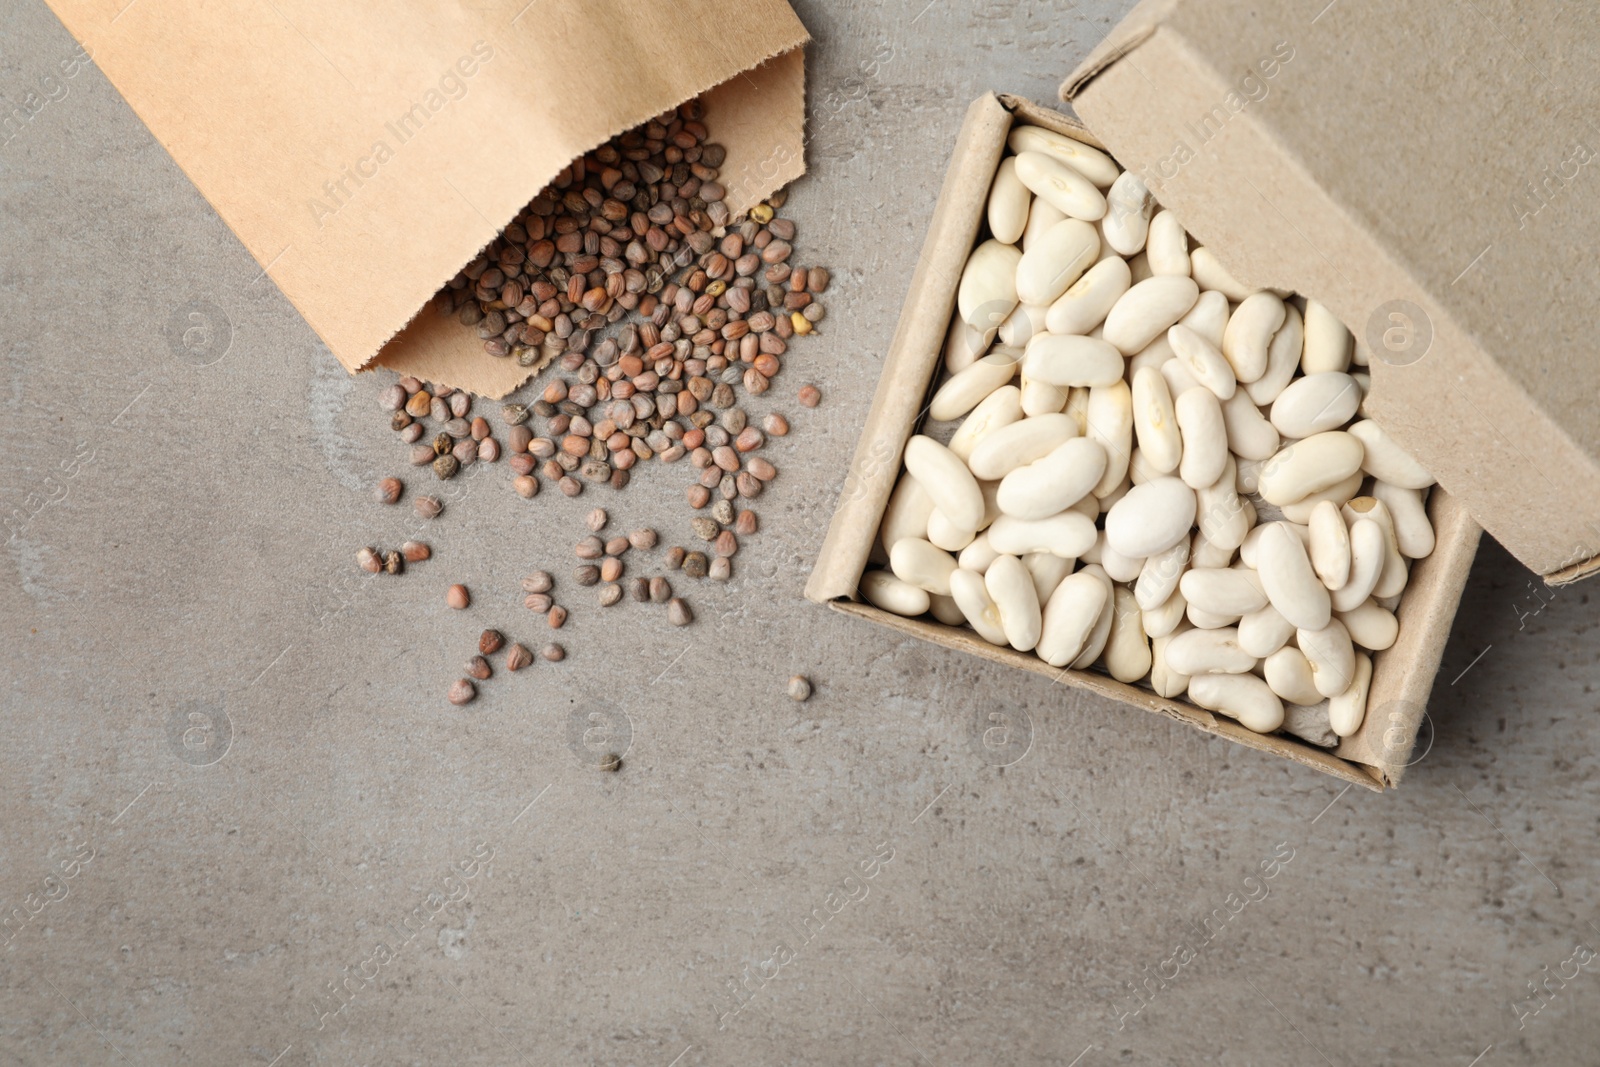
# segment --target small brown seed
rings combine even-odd
[[[522,474],[512,479],[512,487],[516,493],[526,499],[530,499],[537,495],[539,488],[539,482],[532,474]]]
[[[457,680],[451,687],[448,694],[448,699],[451,704],[459,706],[465,705],[474,700],[477,694],[476,688],[472,681],[463,678]]]
[[[731,473],[740,470],[740,461],[738,453],[734,448],[724,445],[713,449],[713,461],[716,467],[722,471]]]
[[[605,554],[605,544],[596,536],[591,535],[580,540],[575,547],[575,552],[578,558],[588,560],[598,559]]]
[[[401,440],[409,444],[413,444],[419,441],[424,432],[424,426],[420,423],[412,423],[411,425],[403,429],[400,433]],[[422,465],[414,463],[412,465]]]
[[[387,477],[380,480],[375,487],[374,496],[379,503],[392,505],[398,501],[403,491],[403,483],[397,478]]]
[[[565,608],[559,605],[554,605],[547,614],[547,622],[551,629],[558,629],[562,627],[567,619],[568,614]]]
[[[772,413],[764,417],[763,426],[769,436],[782,437],[787,435],[790,429],[788,421],[782,414]]]
[[[737,434],[734,444],[735,449],[740,452],[750,452],[760,448],[766,441],[761,431],[752,426],[747,426]]]
[[[770,481],[776,477],[777,470],[770,462],[760,457],[752,457],[747,464],[747,469],[750,474],[764,482]]]
[[[821,402],[821,392],[816,386],[807,384],[799,390],[798,399],[802,406],[809,408],[816,408]]]
[[[697,537],[705,541],[713,541],[719,534],[720,528],[717,522],[713,519],[700,516],[691,519],[691,528]]]
[[[625,536],[620,535],[608,540],[605,545],[605,550],[607,555],[619,557],[625,554],[632,546],[630,540]]]
[[[408,540],[402,544],[400,551],[406,562],[411,563],[424,561],[431,557],[431,549],[427,544],[412,540]]]
[[[530,665],[533,661],[533,656],[529,649],[519,643],[513,643],[508,650],[505,663],[506,670],[510,672],[516,672]]]
[[[651,598],[651,580],[641,577],[636,577],[630,582],[629,591],[631,598],[637,602],[648,602]]]
[[[564,659],[566,654],[564,648],[560,644],[554,643],[550,643],[543,647],[540,654],[546,660],[552,662],[558,662]]]
[[[443,504],[438,498],[431,496],[418,496],[414,502],[414,511],[420,517],[426,519],[436,518],[443,511]]]
[[[738,495],[748,499],[756,499],[764,489],[763,482],[748,471],[742,471],[736,476],[735,483]]]
[[[383,570],[389,574],[398,574],[404,571],[404,561],[399,551],[389,550],[383,555]]]
[[[477,451],[477,458],[484,462],[494,462],[498,460],[500,453],[500,447],[497,441],[492,438],[487,438],[478,442]]]
[[[470,595],[468,589],[462,584],[452,584],[447,591],[447,603],[451,608],[459,610],[467,608],[470,603]]]
[[[469,659],[465,667],[465,671],[471,678],[481,681],[489,679],[492,675],[492,669],[486,658],[480,654]]]
[[[795,675],[788,681],[787,693],[795,701],[802,702],[808,699],[812,692],[812,686],[809,680],[801,675]]]
[[[687,626],[693,621],[693,614],[686,602],[680,598],[674,598],[669,601],[667,606],[669,622],[675,626]]]
[[[419,391],[411,396],[406,402],[405,409],[411,416],[419,418],[428,416],[431,409],[432,397],[425,391]]]
[[[542,614],[548,612],[553,605],[553,597],[547,593],[531,593],[524,598],[524,605],[528,609]]]
[[[724,499],[719,499],[712,505],[711,516],[716,522],[725,526],[732,524],[735,520],[735,511],[731,501]]]
[[[686,550],[680,546],[674,546],[668,551],[667,558],[667,566],[671,569],[676,570],[682,567],[686,558]]]
[[[723,556],[711,560],[708,569],[708,578],[717,581],[728,581],[732,575],[731,561]]]
[[[615,582],[622,577],[624,570],[623,562],[619,559],[614,557],[606,557],[600,564],[599,571],[601,580],[607,582]]]
[[[409,398],[404,388],[397,384],[391,384],[380,393],[380,403],[385,410],[398,411],[403,408]]]
[[[715,536],[714,550],[719,557],[728,558],[738,553],[738,542],[734,533],[730,530],[724,530]]]
[[[442,433],[435,436],[431,443],[433,451],[438,456],[449,454],[454,446],[454,439],[447,434]]]
[[[575,497],[581,494],[583,490],[582,483],[569,475],[560,478],[558,486],[562,493],[570,497]]]
[[[623,595],[623,589],[619,584],[609,583],[601,587],[599,595],[599,602],[602,607],[613,606],[621,600]]]
[[[525,592],[534,593],[541,593],[548,592],[553,586],[553,579],[549,573],[542,571],[536,571],[522,579],[521,586]]]
[[[600,579],[600,568],[593,564],[584,564],[575,568],[574,579],[581,586],[592,586],[598,583]]]
[[[383,565],[382,555],[374,548],[370,547],[364,547],[357,552],[357,562],[361,569],[369,573],[375,574],[381,572]]]
[[[672,590],[670,584],[665,577],[657,576],[648,581],[648,599],[655,603],[664,603],[672,598]]]
[[[505,637],[500,631],[493,629],[485,629],[480,636],[478,644],[479,652],[484,655],[492,655],[505,645]]]
[[[607,753],[596,766],[601,771],[613,773],[619,771],[623,764],[622,757],[614,753]]]
[[[452,450],[452,454],[461,467],[471,466],[478,458],[478,443],[468,439],[463,439],[455,444]]]
[[[704,507],[710,502],[710,492],[708,488],[702,485],[693,485],[688,488],[687,493],[688,502],[692,508],[699,509]]]
[[[697,552],[687,552],[683,564],[683,571],[689,577],[697,579],[706,577],[708,570],[708,559],[705,553]]]
[[[459,460],[453,455],[448,453],[436,457],[432,464],[435,475],[441,480],[447,480],[451,478],[459,471],[460,465]]]
[[[654,529],[644,528],[632,532],[628,536],[629,543],[635,548],[642,550],[652,549],[657,545],[658,535]]]
[[[431,445],[417,444],[412,446],[409,455],[409,461],[412,466],[426,466],[432,464],[436,457]]]
[[[470,424],[469,431],[472,438],[476,441],[481,442],[489,437],[490,431],[490,427],[487,421],[480,416],[473,419]]]
[[[413,417],[402,410],[397,410],[392,413],[390,424],[391,429],[397,432],[409,429],[414,423]]]
[[[742,510],[738,514],[734,524],[735,531],[742,536],[749,536],[755,534],[758,529],[758,516],[751,510]]]
[[[471,402],[471,397],[463,392],[457,391],[448,395],[448,406],[452,415],[456,417],[464,417],[470,412]]]
[[[603,529],[608,524],[609,518],[608,514],[605,509],[597,507],[591,511],[587,517],[587,525],[590,530],[597,532]]]

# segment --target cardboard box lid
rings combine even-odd
[[[501,397],[534,373],[511,359],[487,357],[474,332],[423,310],[434,294],[571,161],[606,140],[709,90],[707,118],[712,137],[728,149],[721,178],[736,213],[803,172],[804,28],[784,0],[700,0],[688,6],[641,0],[594,0],[578,5],[506,0],[464,5],[398,0],[378,5],[190,0],[153,5],[99,0],[49,0],[53,9],[156,137],[345,367],[353,372],[373,362],[487,395]]]
[[[1600,129],[1588,117],[1600,102],[1600,29],[1582,6],[1493,3],[1397,5],[1350,0],[1263,4],[1255,0],[1143,0],[1064,84],[1061,93],[1102,141],[1242,282],[1304,293],[1329,306],[1368,350],[1373,383],[1368,409],[1519,560],[1556,583],[1600,570],[1600,392],[1594,258],[1599,243]]]

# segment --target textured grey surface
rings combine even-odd
[[[824,339],[802,345],[763,409],[786,409],[797,431],[770,451],[782,471],[730,585],[692,588],[697,625],[676,631],[638,604],[601,611],[567,582],[569,660],[494,679],[471,709],[451,709],[442,693],[484,625],[538,641],[516,579],[537,565],[565,576],[586,509],[603,501],[623,523],[688,538],[681,472],[645,471],[622,496],[515,498],[502,467],[472,470],[428,536],[438,555],[400,580],[367,580],[352,569],[353,549],[410,533],[410,510],[374,506],[366,486],[406,469],[376,404],[378,378],[349,379],[100,75],[84,70],[0,148],[0,321],[4,321],[0,743],[0,1056],[2,1063],[864,1063],[975,1064],[1592,1064],[1600,1037],[1600,963],[1565,962],[1600,942],[1596,903],[1597,606],[1587,586],[1551,595],[1492,543],[1479,556],[1430,710],[1438,738],[1398,793],[1379,797],[1042,680],[908,643],[805,603],[799,595],[854,441],[963,109],[990,87],[1042,99],[1120,14],[1121,4],[803,3],[796,6],[811,31],[812,170],[791,195],[803,257],[835,270]],[[40,2],[0,0],[0,97],[17,103],[76,46]],[[234,332],[222,358],[204,367],[175,357],[163,331],[199,299],[222,310]],[[620,715],[632,739],[620,774],[586,767],[567,740],[591,713]],[[994,712],[1022,731],[1005,769],[973,736]],[[442,589],[458,579],[478,592],[470,613],[446,611]],[[798,670],[817,682],[810,703],[789,702],[783,683]],[[356,976],[337,1015],[316,1006],[330,984]],[[815,412],[791,403],[806,379],[827,396]],[[467,895],[432,915],[429,895]]]

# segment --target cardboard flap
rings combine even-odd
[[[475,392],[503,396],[531,371],[484,354],[470,330],[443,331],[430,311],[396,339],[437,291],[574,158],[621,132],[733,79],[736,88],[707,107],[712,136],[729,149],[723,179],[732,209],[743,208],[802,172],[804,28],[783,0],[699,0],[693,5],[665,5],[646,0],[594,0],[578,5],[508,0],[463,6],[404,0],[378,5],[319,4],[304,0],[137,5],[96,0],[50,0],[54,10],[161,143],[346,368],[357,371],[384,349],[384,361]],[[757,77],[747,72],[784,53]]]
[[[1600,242],[1600,214],[1589,210],[1583,183],[1600,178],[1600,143],[1583,116],[1600,102],[1600,83],[1591,77],[1600,44],[1593,20],[1568,6],[1329,4],[1320,11],[1235,0],[1146,0],[1130,16],[1135,42],[1098,67],[1074,74],[1061,91],[1095,132],[1241,281],[1313,295],[1339,316],[1368,351],[1374,387],[1367,408],[1513,555],[1554,582],[1600,570],[1600,361],[1594,358],[1593,250]]]

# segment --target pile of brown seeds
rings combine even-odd
[[[490,628],[481,632],[477,645],[477,653],[469,658],[464,667],[465,676],[453,683],[447,694],[449,702],[458,706],[472,702],[478,695],[477,683],[489,680],[494,673],[489,657],[505,648],[504,668],[513,673],[532,665],[535,655],[522,643],[508,643],[502,631]],[[559,644],[548,644],[540,653],[549,662],[559,662],[566,654]]]

